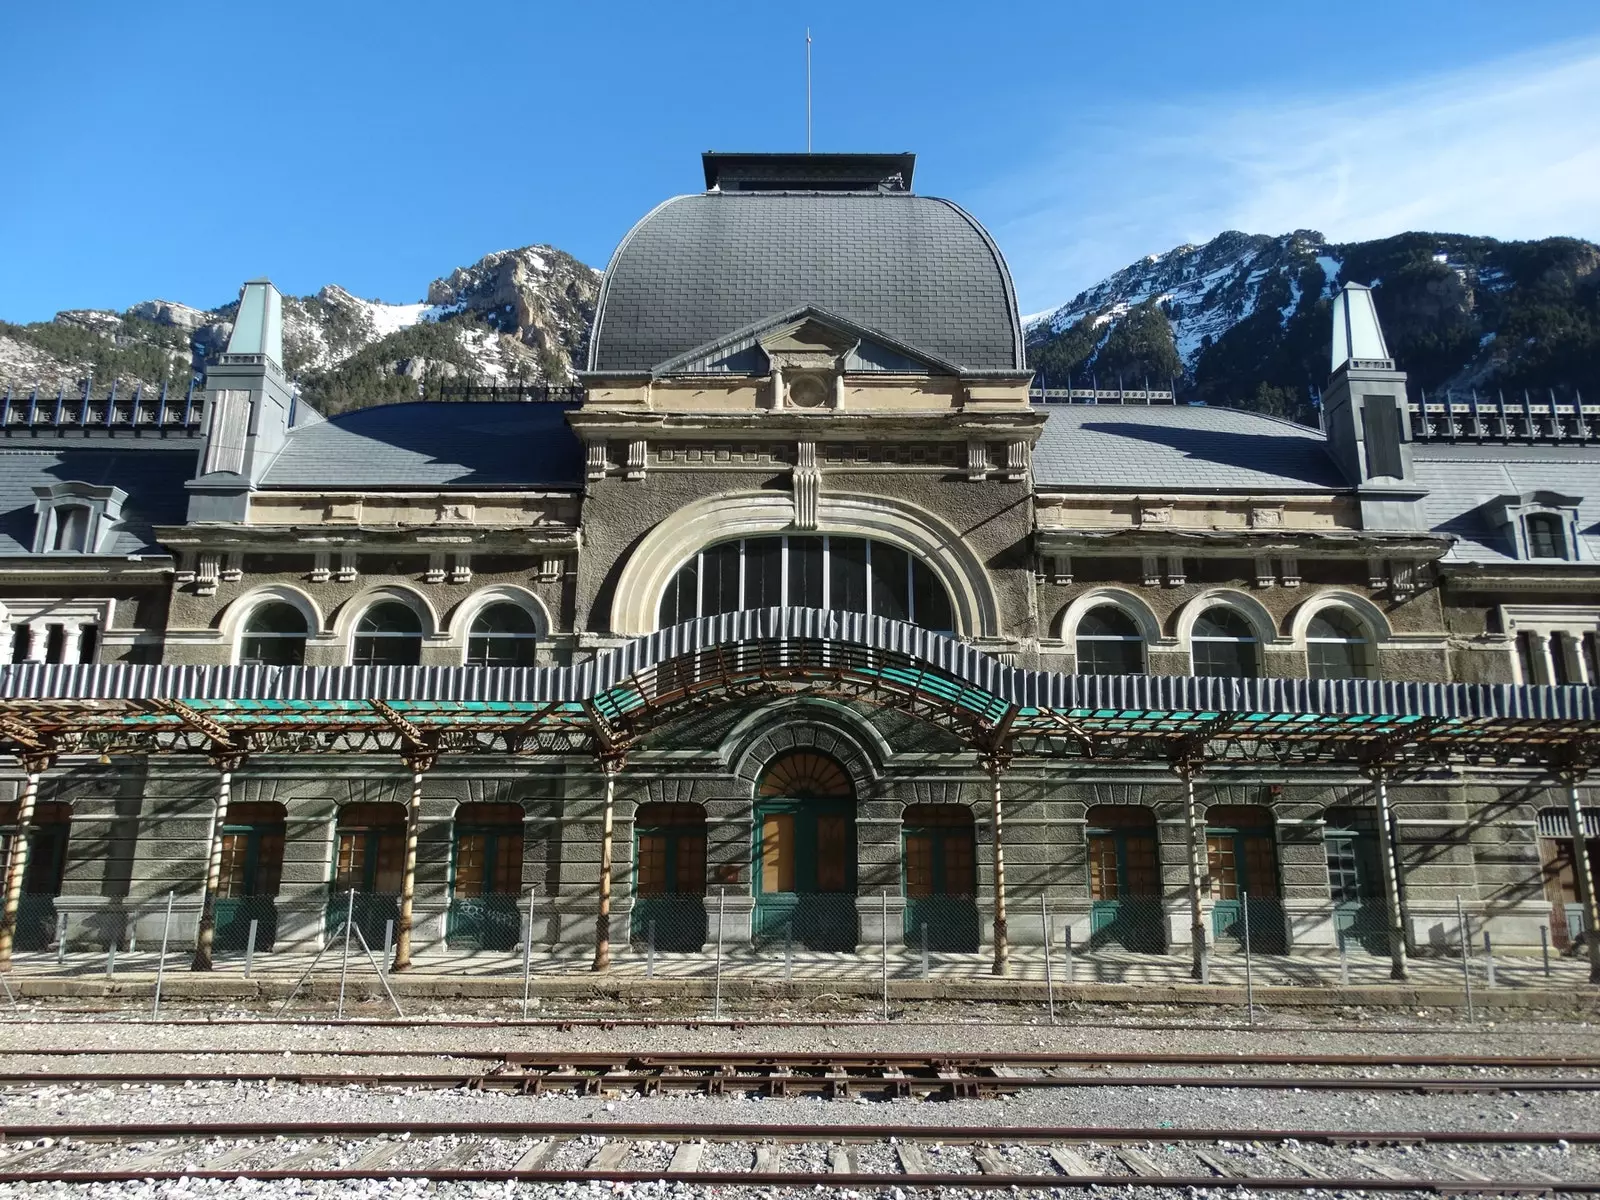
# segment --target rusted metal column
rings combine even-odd
[[[991,783],[991,809],[993,868],[993,960],[992,973],[996,976],[1005,976],[1008,972],[1009,946],[1006,909],[1005,869],[1003,843],[1003,806],[1001,784],[1002,762],[997,758],[991,758],[988,764]]]
[[[1391,962],[1391,979],[1404,980],[1408,978],[1406,933],[1400,898],[1398,857],[1393,835],[1394,831],[1387,789],[1387,774],[1379,769],[1374,775],[1381,870],[1385,901],[1386,926]]]
[[[609,758],[601,761],[605,784],[599,881],[599,899],[596,923],[595,948],[592,971],[603,972],[609,969],[611,940],[610,936],[615,808],[615,782],[622,763],[617,759]]]
[[[1596,896],[1576,777],[1567,780],[1569,816],[1573,847],[1573,856],[1578,894],[1583,910],[1585,927],[1584,934],[1590,965],[1590,980],[1592,984],[1600,983],[1600,905]],[[8,893],[8,914],[10,906]]]
[[[407,810],[406,839],[401,896],[395,946],[394,971],[402,971],[411,968],[411,959],[416,867],[420,824],[422,789],[425,770],[431,765],[431,759],[413,758],[407,763],[413,768],[413,786]]]
[[[10,971],[23,884],[29,856],[29,837],[32,827],[40,777],[48,765],[48,759],[29,757],[22,759],[25,776],[25,786],[20,800],[17,827],[13,837],[7,863],[4,905],[0,918],[0,971]]]
[[[208,971],[212,969],[215,927],[215,903],[220,884],[220,875],[224,841],[224,828],[230,800],[232,774],[241,764],[242,760],[235,758],[217,759],[220,776],[209,841],[208,863],[202,900],[202,908],[192,966],[194,971]]]
[[[1178,768],[1185,790],[1185,823],[1187,844],[1188,884],[1191,924],[1192,978],[1201,980],[1206,976],[1205,962],[1207,943],[1203,897],[1210,891],[1209,860],[1196,794],[1193,767],[1186,762]]]

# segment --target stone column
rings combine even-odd
[[[1590,983],[1600,983],[1600,907],[1595,892],[1577,782],[1575,778],[1568,782],[1568,804],[1573,844],[1573,858],[1578,894],[1583,909],[1585,928],[1585,939],[1590,965]]]
[[[61,662],[65,665],[76,665],[82,662],[82,631],[84,627],[81,622],[62,622],[62,645]]]
[[[609,969],[611,956],[611,908],[615,814],[615,782],[622,763],[614,759],[606,759],[601,762],[605,784],[599,876],[599,893],[592,972],[603,972]]]
[[[1180,770],[1185,790],[1185,824],[1191,928],[1192,977],[1197,980],[1203,979],[1207,939],[1203,898],[1210,890],[1209,865],[1203,826],[1198,805],[1192,769],[1185,765]]]
[[[1408,978],[1406,932],[1400,901],[1399,868],[1394,839],[1394,829],[1388,795],[1386,773],[1379,771],[1374,775],[1380,860],[1385,901],[1386,926],[1391,962],[1391,979],[1404,980]]]
[[[48,643],[48,627],[44,624],[38,621],[25,623],[21,626],[25,631],[22,661],[33,663],[43,663],[47,657]]]
[[[413,769],[413,787],[407,809],[406,838],[403,871],[403,878],[393,966],[394,971],[408,970],[411,964],[413,913],[415,893],[417,854],[421,815],[421,797],[424,773],[431,762],[415,758],[409,764]]]
[[[224,839],[224,829],[230,798],[232,774],[241,764],[242,760],[237,758],[224,758],[217,761],[220,774],[217,795],[208,842],[209,849],[200,920],[191,970],[206,971],[212,970],[215,926],[215,907],[217,891],[220,885],[220,873]]]
[[[1002,763],[996,758],[988,762],[991,785],[991,807],[993,874],[993,959],[992,974],[1005,977],[1008,971],[1009,947],[1006,906],[1005,871],[1003,845],[1003,807],[1001,785]]]
[[[0,913],[0,971],[10,971],[20,903],[29,854],[29,842],[41,774],[49,764],[49,759],[29,756],[23,759],[26,782],[20,801],[16,832],[13,837],[7,864],[3,913]]]

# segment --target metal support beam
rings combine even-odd
[[[1008,974],[1009,946],[1006,905],[1005,866],[1003,844],[1003,807],[1001,777],[1004,765],[999,757],[991,757],[988,762],[991,785],[991,809],[993,872],[993,975],[1002,977]]]
[[[1588,842],[1585,832],[1577,779],[1572,777],[1567,783],[1569,817],[1572,837],[1574,867],[1579,898],[1582,904],[1585,924],[1584,937],[1590,963],[1590,984],[1600,984],[1600,905],[1595,892]]]
[[[602,761],[605,783],[599,880],[598,907],[596,922],[595,949],[592,971],[603,972],[609,970],[611,955],[611,907],[614,846],[615,792],[616,777],[622,766],[620,759],[608,758]]]
[[[1395,827],[1392,817],[1387,788],[1387,773],[1381,769],[1374,771],[1374,780],[1381,868],[1385,902],[1386,928],[1391,964],[1391,979],[1404,980],[1408,978],[1406,926],[1401,904],[1400,869],[1395,837]]]
[[[3,913],[0,913],[0,971],[10,971],[21,897],[29,856],[32,827],[40,779],[43,771],[49,764],[48,760],[30,756],[23,759],[25,782],[19,805],[17,826],[12,839],[7,863]]]
[[[1198,981],[1204,978],[1207,937],[1203,897],[1210,892],[1209,860],[1202,821],[1197,800],[1193,768],[1187,761],[1178,766],[1185,790],[1185,817],[1188,885],[1191,925],[1192,977]]]
[[[402,885],[393,969],[398,972],[411,968],[414,897],[424,772],[431,764],[430,760],[414,759],[410,763],[413,769],[412,790],[407,808],[406,837]]]
[[[211,826],[208,849],[208,860],[200,920],[191,970],[208,971],[212,969],[215,926],[215,905],[219,888],[224,839],[224,829],[230,801],[232,774],[241,764],[242,760],[237,758],[222,758],[217,761],[219,772],[218,791]]]

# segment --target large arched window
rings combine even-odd
[[[662,628],[699,617],[747,609],[789,606],[860,612],[914,623],[938,632],[954,631],[953,609],[946,590],[926,564],[894,545],[860,538],[829,536],[769,536],[721,543],[696,554],[676,572],[662,596],[658,618]]]
[[[1199,676],[1252,677],[1260,674],[1260,661],[1258,640],[1248,622],[1238,613],[1226,607],[1216,606],[1206,610],[1196,620],[1191,637],[1194,674]]]
[[[271,601],[260,605],[251,611],[246,621],[240,645],[240,663],[246,665],[287,666],[303,666],[308,632],[305,616],[294,605],[281,601]]]
[[[1374,675],[1371,642],[1361,624],[1349,613],[1339,609],[1328,608],[1317,612],[1310,620],[1307,631],[1307,657],[1309,674],[1312,679],[1370,678]]]
[[[1083,674],[1108,675],[1145,673],[1144,642],[1136,623],[1130,615],[1114,605],[1103,605],[1087,612],[1078,624],[1076,639],[1077,673]]]
[[[381,601],[367,610],[357,623],[352,658],[353,665],[394,666],[414,666],[420,663],[422,628],[418,615],[407,605],[398,601]]]
[[[533,617],[519,605],[507,602],[488,605],[473,620],[468,640],[467,666],[534,666],[536,661],[537,631]]]

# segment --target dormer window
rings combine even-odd
[[[108,554],[115,526],[120,519],[127,494],[121,488],[71,481],[34,488],[36,521],[33,551],[39,554]]]
[[[1564,520],[1561,516],[1551,513],[1533,513],[1524,518],[1528,557],[1535,559],[1554,559],[1565,560],[1570,558]]]

